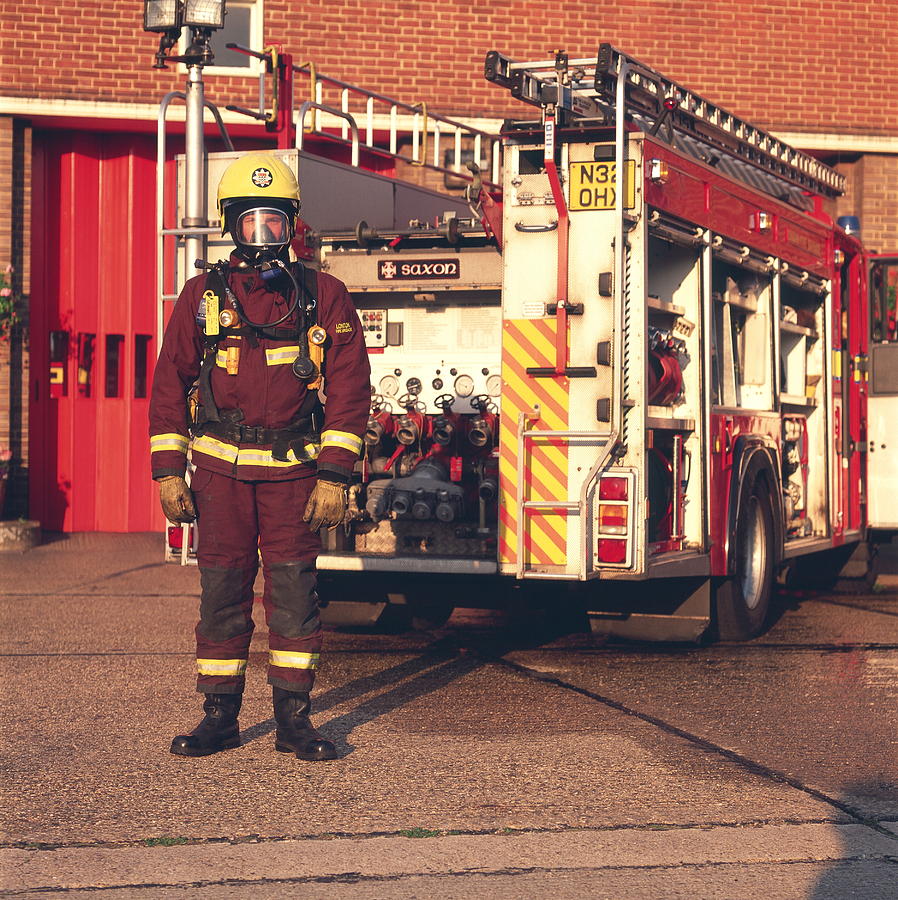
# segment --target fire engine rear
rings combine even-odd
[[[541,110],[538,121],[511,123],[504,130],[503,210],[497,223],[494,198],[481,191],[483,225],[502,240],[502,262],[474,224],[455,219],[381,236],[360,225],[354,234],[324,237],[321,262],[353,291],[363,320],[375,373],[372,411],[349,527],[332,535],[319,567],[330,572],[390,573],[396,595],[416,572],[437,575],[455,603],[469,603],[473,586],[551,582],[584,604],[596,631],[632,637],[696,639],[713,624],[719,637],[744,640],[764,628],[776,571],[859,542],[863,536],[861,434],[864,402],[863,248],[823,213],[823,198],[840,192],[842,176],[605,44],[594,59],[517,63],[495,52],[486,57],[486,77]]]

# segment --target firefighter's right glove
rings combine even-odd
[[[347,486],[340,483],[319,479],[310,496],[303,515],[303,520],[309,524],[311,530],[316,531],[323,527],[334,527],[343,520],[348,505]]]
[[[183,477],[174,475],[170,475],[159,479],[161,507],[166,517],[170,522],[187,523],[191,522],[197,517],[192,493]]]

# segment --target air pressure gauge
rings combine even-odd
[[[389,396],[395,396],[399,387],[398,379],[392,375],[386,375],[380,379],[379,386],[381,394]]]
[[[474,387],[474,380],[470,375],[462,374],[457,377],[454,383],[454,387],[456,394],[460,397],[468,397],[473,393]]]
[[[497,374],[493,374],[488,377],[486,381],[486,388],[489,395],[494,397],[500,395],[502,383],[501,376]]]

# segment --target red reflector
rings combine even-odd
[[[598,558],[600,562],[611,563],[625,563],[627,554],[627,541],[621,540],[603,538],[598,540]]]
[[[628,499],[628,489],[629,483],[627,478],[610,476],[612,477],[602,477],[600,481],[599,492],[600,500],[615,500],[622,501]]]
[[[182,549],[183,545],[183,539],[184,531],[183,526],[171,526],[167,527],[168,546],[173,549]],[[191,525],[187,530],[188,534],[188,545],[192,545],[193,537],[193,530]]]

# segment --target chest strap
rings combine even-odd
[[[202,407],[202,420],[193,424],[198,428],[212,432],[208,425],[223,421],[213,394],[210,377],[214,368],[219,343],[229,337],[242,337],[253,345],[258,338],[295,341],[308,352],[307,337],[300,324],[304,317],[308,328],[317,323],[318,303],[318,273],[300,264],[301,276],[298,280],[304,295],[300,300],[306,310],[303,317],[297,312],[290,326],[259,329],[247,326],[238,328],[219,326],[216,334],[206,334],[206,299],[210,294],[217,297],[220,310],[228,291],[224,278],[217,268],[209,270],[206,277],[205,292],[196,316],[197,325],[203,330],[205,349],[197,380],[199,401]],[[247,440],[237,440],[238,443],[274,443],[268,440]],[[314,390],[310,394],[317,396]]]

